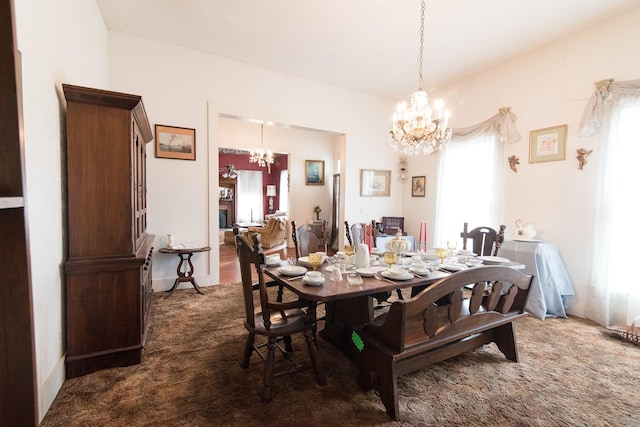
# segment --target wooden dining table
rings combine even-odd
[[[344,273],[342,281],[332,281],[329,263],[325,263],[318,269],[326,276],[323,284],[316,286],[305,284],[300,276],[293,277],[282,275],[278,272],[278,266],[270,266],[265,269],[265,274],[302,298],[311,302],[310,310],[315,310],[316,304],[321,302],[325,304],[325,317],[324,327],[319,333],[321,337],[333,344],[358,365],[360,356],[358,348],[358,331],[374,319],[374,306],[373,299],[374,295],[399,289],[406,290],[404,298],[409,298],[411,287],[426,287],[451,274],[445,271],[437,270],[420,277],[416,275],[407,280],[392,280],[384,278],[379,273],[372,277],[362,277],[362,285],[353,286],[349,285]],[[505,264],[515,268],[525,268],[522,264],[511,262]]]

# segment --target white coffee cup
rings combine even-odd
[[[307,277],[312,281],[318,281],[322,279],[323,277],[322,273],[318,271],[308,271],[307,273]]]

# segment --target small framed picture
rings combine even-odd
[[[424,176],[414,176],[416,177],[412,177],[412,197],[425,197],[426,192],[425,187],[426,189],[426,177]]]
[[[195,152],[196,146],[195,133],[195,129],[161,125],[155,124],[156,158],[163,158],[189,160],[195,160]]]
[[[530,141],[529,164],[537,163],[564,160],[565,158],[566,147],[567,125],[563,125],[541,129],[530,131]]]
[[[306,185],[324,185],[324,173],[325,173],[323,160],[306,160]]]
[[[391,170],[371,170],[361,169],[360,195],[368,197],[375,196],[390,196],[390,184]]]

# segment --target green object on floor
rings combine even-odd
[[[362,351],[364,347],[364,343],[359,335],[356,331],[353,331],[351,335],[351,339],[354,344],[359,351]]]

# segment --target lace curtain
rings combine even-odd
[[[499,219],[499,202],[501,198],[501,172],[502,144],[516,142],[521,138],[515,124],[517,117],[511,112],[509,107],[504,107],[494,116],[476,125],[452,130],[452,140],[448,147],[441,152],[439,161],[437,191],[435,233],[434,247],[440,245],[446,245],[447,240],[459,241],[464,222],[468,222],[470,227],[485,226],[497,228]],[[469,177],[481,177],[484,184],[471,192],[464,191],[470,184]]]
[[[515,124],[517,117],[510,111],[510,107],[504,107],[499,109],[498,114],[481,123],[469,127],[452,129],[452,142],[463,140],[473,137],[490,135],[496,137],[498,142],[503,143],[514,143],[520,140],[520,135]]]
[[[593,250],[587,296],[587,317],[605,326],[614,325],[629,325],[635,320],[639,325],[640,309],[640,285],[632,272],[627,254],[632,247],[632,234],[640,213],[637,207],[637,194],[629,184],[640,182],[640,172],[637,166],[640,150],[640,80],[621,82],[603,80],[596,83],[596,90],[587,103],[579,129],[579,136],[593,136],[601,153],[598,166],[598,181],[593,238]]]

